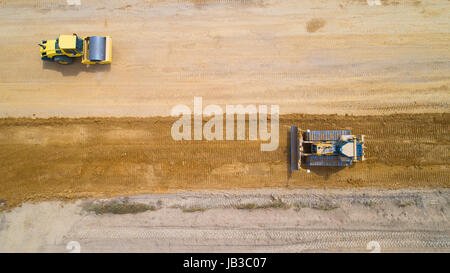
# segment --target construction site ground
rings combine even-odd
[[[7,214],[0,214],[0,252],[10,251],[33,252],[260,252],[450,252],[450,232],[448,227],[449,189],[405,190],[376,190],[372,189],[318,190],[253,189],[230,191],[204,191],[200,193],[155,194],[130,197],[127,202],[151,205],[154,209],[136,214],[97,214],[88,210],[92,205],[111,200],[87,200],[70,203],[55,202],[27,203]],[[124,198],[115,198],[111,202],[123,202]],[[178,258],[173,263],[181,262]]]
[[[411,114],[376,116],[300,115],[293,114],[280,116],[280,138],[278,150],[269,152],[260,150],[261,141],[216,140],[212,141],[174,141],[171,135],[171,127],[176,118],[153,117],[149,118],[21,119],[0,119],[0,138],[2,145],[0,172],[2,179],[0,186],[1,199],[5,199],[8,205],[13,207],[24,201],[65,200],[90,197],[99,198],[148,193],[173,192],[183,190],[259,188],[268,187],[307,188],[353,188],[368,187],[392,189],[405,188],[445,188],[450,186],[449,152],[450,138],[449,132],[450,114]],[[311,173],[290,171],[289,132],[291,124],[307,129],[348,128],[357,133],[366,133],[367,160],[347,168],[311,168]]]
[[[192,105],[193,96],[202,96],[204,104],[271,104],[280,105],[281,113],[378,115],[379,114],[448,112],[450,79],[449,20],[450,2],[439,0],[420,1],[412,0],[395,1],[381,0],[382,6],[370,6],[366,0],[306,0],[301,2],[290,0],[85,0],[76,1],[55,0],[1,0],[0,5],[0,46],[5,54],[0,54],[0,117],[100,117],[118,116],[131,117],[168,116],[173,106],[180,104]],[[82,65],[79,59],[67,66],[40,60],[38,43],[42,40],[56,39],[60,34],[71,34],[75,31],[79,36],[108,35],[113,39],[112,65]],[[77,1],[81,5],[67,5]]]
[[[172,194],[178,202],[193,192],[218,191],[233,192],[267,190],[303,191],[308,194],[323,195],[332,190],[345,194],[360,190],[369,194],[381,189],[384,196],[392,192],[423,191],[444,196],[435,212],[423,207],[409,215],[437,215],[436,222],[410,222],[409,231],[422,227],[437,234],[430,242],[444,241],[445,245],[432,244],[430,249],[448,251],[448,209],[450,125],[450,53],[448,49],[450,37],[450,2],[442,0],[419,1],[413,0],[396,1],[330,0],[321,1],[265,0],[97,0],[66,1],[62,0],[0,0],[0,126],[0,212],[0,251],[58,251],[67,238],[87,239],[66,227],[56,232],[67,235],[29,246],[8,240],[20,235],[10,232],[17,230],[28,236],[36,236],[51,223],[33,216],[37,213],[78,215],[81,200],[148,194]],[[176,118],[169,116],[173,107],[182,103],[193,109],[193,97],[202,97],[203,105],[216,104],[225,109],[225,105],[278,105],[280,110],[279,148],[271,152],[260,151],[261,141],[174,141],[171,135],[171,127]],[[366,135],[367,160],[345,168],[311,168],[311,173],[289,171],[289,129],[291,125],[313,130],[351,129],[353,133]],[[113,39],[112,65],[82,65],[78,59],[68,66],[42,61],[39,56],[38,42],[74,32],[81,36],[108,35]],[[199,211],[191,229],[200,228],[210,221],[209,212]],[[149,217],[164,218],[164,212],[178,218],[182,212],[172,213],[173,208],[168,207],[157,211],[144,213]],[[216,207],[212,210],[245,219],[250,216],[233,208]],[[279,210],[258,211],[259,216],[273,221]],[[94,251],[118,251],[112,248],[92,243],[87,249]],[[141,248],[151,251],[183,251],[184,247]],[[337,220],[329,223],[329,228],[338,230],[343,217],[337,209]],[[386,227],[392,219],[375,210],[381,218],[377,225]],[[285,220],[299,216],[290,209],[282,213]],[[179,222],[163,223],[159,228],[182,226]],[[310,210],[311,222],[324,220]],[[290,249],[268,247],[263,251],[286,251]],[[346,222],[345,229],[351,229],[359,220]],[[279,226],[265,223],[261,226],[276,230]],[[101,222],[104,216],[89,215],[95,221]],[[228,224],[219,223],[211,228],[223,227],[225,233]],[[428,250],[419,245],[404,250]],[[322,235],[305,233],[309,240]],[[221,244],[212,242],[202,252]],[[136,243],[135,239],[127,239],[129,247]],[[401,220],[393,230],[401,231]],[[242,233],[240,239],[243,244],[247,235]],[[228,223],[239,227],[239,220]],[[316,227],[327,227],[326,220]],[[353,215],[351,207],[344,215]],[[267,244],[279,245],[275,239]],[[122,215],[120,221],[131,220]],[[216,249],[227,251],[223,245]]]

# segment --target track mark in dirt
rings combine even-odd
[[[132,7],[133,6],[129,4],[118,8],[116,9],[120,10],[124,10]]]
[[[310,20],[309,20],[306,25],[306,30],[310,33],[316,32],[317,31],[326,25],[326,21],[320,18],[315,18]]]

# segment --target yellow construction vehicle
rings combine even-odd
[[[328,167],[343,167],[352,165],[353,162],[365,161],[365,135],[353,135],[351,130],[326,130],[322,131],[300,130],[295,126],[291,126],[291,134],[290,138],[291,146],[291,171],[302,170],[309,172],[308,166],[317,167],[321,166]]]
[[[73,58],[82,57],[82,64],[108,64],[112,62],[112,39],[108,36],[93,36],[82,38],[78,37],[75,33],[71,35],[61,35],[55,40],[43,40],[39,45],[40,47],[41,59],[45,61],[53,61],[60,64],[72,64]]]

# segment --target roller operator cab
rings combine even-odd
[[[108,36],[93,36],[82,38],[79,37],[75,34],[71,35],[61,35],[55,40],[43,40],[39,45],[40,47],[41,59],[45,61],[53,61],[62,64],[72,64],[73,58],[82,57],[82,64],[108,64],[112,62],[112,39]]]
[[[309,172],[309,166],[341,167],[350,166],[352,163],[365,160],[365,150],[364,135],[353,135],[350,130],[311,131],[307,130],[303,131],[292,125],[290,138],[291,146],[291,170],[305,170]]]

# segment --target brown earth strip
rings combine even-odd
[[[369,116],[312,115],[291,114],[280,116],[280,143],[278,149],[272,152],[260,152],[260,141],[173,141],[170,131],[174,118],[162,117],[143,118],[21,119],[0,119],[0,199],[5,200],[9,208],[16,206],[25,201],[60,200],[70,200],[89,197],[98,198],[148,193],[174,192],[180,190],[259,188],[266,187],[309,188],[344,188],[367,187],[392,189],[401,188],[430,188],[450,186],[449,155],[450,136],[449,132],[450,114],[429,114]],[[305,129],[326,129],[349,128],[356,134],[367,134],[367,161],[342,169],[317,168],[310,173],[289,173],[289,125],[295,125]]]

